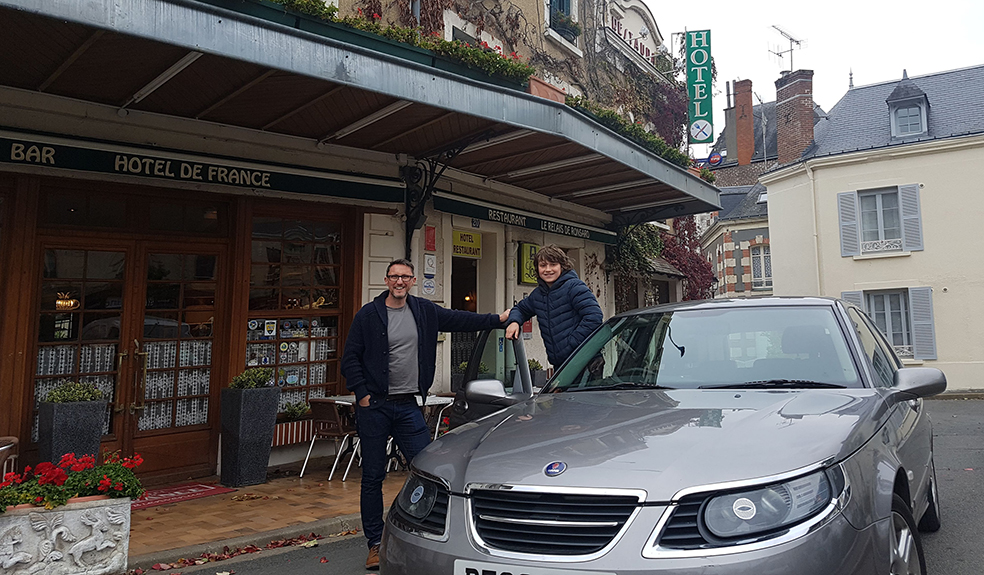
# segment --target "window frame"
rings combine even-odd
[[[909,294],[907,289],[894,290],[865,291],[864,295],[867,314],[871,322],[886,341],[897,356],[913,358],[912,342],[913,338],[910,314]],[[891,327],[891,310],[889,300],[891,295],[899,295],[901,306],[900,311],[904,328],[900,331],[904,343],[896,346],[893,336],[897,333],[895,329],[891,329],[891,334],[887,331]],[[885,298],[886,330],[882,329],[875,317],[875,298]]]
[[[904,245],[902,207],[898,187],[861,191],[857,192],[858,227],[860,248],[861,254],[903,251]],[[865,240],[866,231],[863,204],[863,199],[875,197],[876,205],[876,211],[878,240]],[[883,198],[889,195],[894,195],[896,199],[896,205],[894,209],[897,215],[898,228],[898,237],[886,238],[885,211],[892,208],[885,208]],[[869,248],[880,248],[878,249],[865,249],[865,244],[869,244]]]
[[[907,100],[890,104],[890,114],[891,134],[893,139],[903,139],[928,134],[927,106],[925,101],[915,100]],[[919,131],[908,131],[903,133],[900,128],[898,117],[898,113],[903,110],[908,110],[912,108],[918,108],[919,112]]]
[[[771,271],[771,252],[770,245],[766,244],[762,244],[750,247],[750,252],[753,290],[763,290],[772,289],[773,285],[773,278],[771,274],[766,275],[766,258],[768,258],[770,271]],[[756,278],[755,269],[755,263],[757,259],[759,263],[760,276]],[[758,249],[758,254],[755,253]]]

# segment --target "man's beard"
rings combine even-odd
[[[409,290],[404,290],[403,294],[402,295],[398,295],[393,291],[395,290],[390,290],[389,295],[395,299],[404,299],[408,296],[409,292]]]

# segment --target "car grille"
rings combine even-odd
[[[391,506],[394,511],[393,518],[403,529],[410,531],[420,531],[436,535],[444,535],[446,528],[446,521],[450,497],[447,491],[441,488],[438,492],[434,505],[430,513],[422,519],[415,518],[404,512],[396,502]]]
[[[590,495],[497,490],[477,490],[471,494],[473,520],[477,533],[489,548],[523,553],[572,556],[589,554],[605,548],[621,530],[639,504],[638,498],[631,496]]]
[[[681,499],[660,536],[659,543],[661,547],[676,549],[697,549],[708,545],[708,541],[701,535],[698,525],[700,512],[707,496],[702,494],[688,497]]]

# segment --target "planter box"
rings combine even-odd
[[[106,400],[84,402],[54,403],[42,402],[39,407],[38,447],[40,460],[57,464],[62,456],[67,453],[73,453],[77,456],[90,455],[98,457],[100,449],[100,443],[107,406]]]
[[[566,102],[566,95],[563,91],[535,76],[531,76],[528,87],[528,92],[532,95],[540,97],[563,104]]]
[[[113,499],[99,496],[71,499],[66,505],[50,510],[39,507],[23,505],[9,508],[0,515],[0,553],[0,573],[84,573],[88,575],[110,575],[126,572],[130,531],[130,498]]]
[[[221,483],[226,486],[237,487],[266,483],[266,475],[277,416],[280,389],[276,386],[252,389],[236,389],[226,388],[221,390]]]

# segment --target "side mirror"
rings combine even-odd
[[[486,380],[475,380],[467,382],[464,389],[465,393],[465,397],[467,401],[481,404],[494,404],[500,402],[508,397],[502,382],[494,379],[488,379]]]
[[[940,369],[921,367],[910,367],[898,370],[894,376],[893,391],[904,396],[903,400],[936,395],[945,391],[947,384],[945,375]]]

